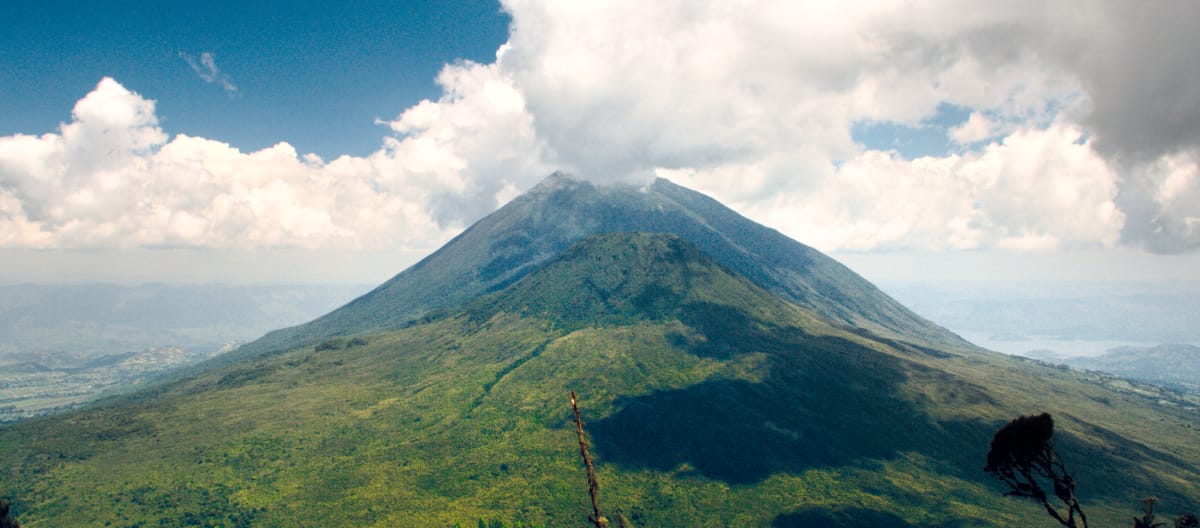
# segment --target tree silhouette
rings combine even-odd
[[[1030,498],[1039,502],[1050,516],[1067,528],[1088,527],[1087,520],[1075,495],[1075,483],[1053,446],[1053,418],[1047,413],[1035,416],[1021,416],[1011,421],[995,434],[987,458],[987,465],[984,470],[993,474],[1010,488],[1006,495]],[[1054,497],[1063,504],[1057,506],[1043,488],[1043,484],[1048,484]]]
[[[1200,519],[1194,514],[1188,512],[1177,517],[1174,521],[1174,528],[1200,528]]]
[[[1148,497],[1142,500],[1143,506],[1143,516],[1140,518],[1133,518],[1134,522],[1134,528],[1157,528],[1164,525],[1164,523],[1155,523],[1154,504],[1159,500],[1155,497]]]
[[[0,498],[0,528],[20,528],[20,524],[17,520],[10,517],[10,505],[7,500]]]

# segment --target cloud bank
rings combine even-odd
[[[437,79],[444,95],[418,104],[386,124],[395,132],[370,156],[326,160],[299,154],[285,142],[251,154],[209,139],[163,133],[152,102],[107,78],[75,106],[72,120],[50,135],[0,137],[0,247],[99,247],[130,246],[356,248],[429,247],[561,167],[597,181],[642,181],[659,174],[713,195],[749,215],[823,250],[921,250],[1102,248],[1123,245],[1175,253],[1200,247],[1200,75],[1190,62],[1200,54],[1200,36],[1186,27],[1200,16],[1200,4],[1180,1],[1143,5],[1124,2],[823,2],[613,1],[587,3],[511,0],[503,4],[512,17],[510,36],[492,64],[447,64]],[[967,119],[947,125],[952,152],[909,160],[894,151],[868,149],[852,134],[856,124],[885,123],[916,127],[935,119],[946,105],[967,109]]]
[[[0,246],[34,248],[190,247],[207,248],[396,249],[425,248],[446,239],[447,231],[459,228],[464,219],[496,207],[500,196],[515,196],[519,184],[493,174],[545,174],[549,169],[512,154],[536,155],[528,116],[521,111],[521,95],[506,89],[488,89],[486,76],[474,85],[457,70],[447,69],[442,81],[468,87],[468,94],[449,87],[440,103],[427,102],[410,109],[392,125],[410,136],[386,139],[381,149],[366,157],[343,156],[328,162],[310,154],[301,156],[286,142],[248,154],[222,142],[180,134],[169,140],[154,115],[154,103],[107,78],[75,105],[70,123],[62,125],[58,134],[0,137]],[[530,144],[518,143],[523,135]]]

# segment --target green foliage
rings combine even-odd
[[[831,519],[833,525],[883,519],[900,526],[1020,526],[1041,513],[1030,506],[1003,499],[977,467],[988,437],[1015,410],[1043,406],[1060,418],[1058,436],[1065,455],[1088,459],[1088,512],[1111,525],[1129,520],[1119,505],[1150,488],[1180,506],[1198,494],[1200,443],[1192,414],[1082,382],[1073,374],[971,350],[922,348],[845,330],[770,295],[668,238],[643,235],[593,240],[593,250],[576,254],[474,304],[398,331],[374,334],[352,347],[353,337],[336,338],[340,348],[318,351],[312,344],[245,359],[81,411],[0,427],[0,495],[21,497],[21,518],[47,526],[182,526],[200,521],[229,526],[297,526],[318,518],[322,525],[367,527],[450,526],[469,518],[546,526],[577,526],[586,514],[573,426],[563,395],[571,388],[581,395],[605,499],[638,526],[788,526]],[[576,313],[558,311],[588,275],[598,287]],[[636,270],[624,258],[660,267]],[[1153,427],[1153,437],[1127,440]]]
[[[520,280],[505,291],[471,303],[467,309],[473,320],[483,322],[500,312],[522,314],[552,321],[560,329],[568,331],[591,327],[626,325],[644,321],[659,321],[681,318],[688,323],[707,307],[716,307],[719,317],[738,310],[748,311],[741,320],[724,322],[730,326],[748,322],[751,316],[769,317],[798,312],[795,308],[722,268],[709,257],[677,237],[661,234],[622,233],[595,236],[580,242],[551,262],[540,272]],[[737,326],[738,331],[753,331],[753,325]]]

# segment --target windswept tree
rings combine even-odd
[[[1174,528],[1200,528],[1200,519],[1194,514],[1188,512],[1177,517],[1174,521]]]
[[[20,528],[20,523],[16,520],[10,517],[10,505],[7,500],[0,498],[0,528]]]
[[[992,441],[985,470],[994,475],[1009,487],[1007,495],[1030,498],[1040,503],[1051,517],[1067,528],[1088,528],[1086,517],[1075,495],[1075,481],[1067,471],[1061,457],[1054,451],[1053,418],[1047,413],[1035,416],[1021,416],[1011,421],[997,432]]]

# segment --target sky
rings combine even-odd
[[[602,1],[506,0],[494,2],[119,2],[90,5],[56,2],[0,6],[0,282],[380,282],[558,169],[598,182],[644,183],[661,176],[713,196],[743,214],[842,260],[871,280],[1200,280],[1200,68],[1199,2],[1060,1]]]

